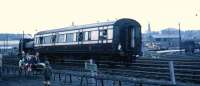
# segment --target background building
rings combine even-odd
[[[150,49],[158,50],[163,49],[179,49],[179,30],[175,28],[167,28],[162,30],[158,32],[153,32],[149,30],[150,26],[151,25],[148,25],[148,29],[147,33],[144,33],[143,36],[143,41],[145,46],[143,47],[146,47]],[[181,31],[181,42],[187,41],[188,40],[192,40],[196,42],[199,42],[200,44],[200,30],[192,30],[188,31]]]

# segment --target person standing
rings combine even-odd
[[[25,63],[26,56],[24,51],[22,51],[20,57],[18,58],[20,58],[18,67],[19,65],[20,68],[24,68],[23,65],[24,67]]]
[[[33,59],[33,63],[36,64],[40,63],[39,54],[38,52],[37,52],[34,57]]]
[[[49,61],[45,61],[44,74],[43,72],[44,78],[44,86],[50,86],[51,83],[50,83],[52,75],[52,69],[50,65]]]
[[[27,52],[25,62],[27,67],[27,71],[32,71],[31,67],[32,63],[32,56],[28,53]]]
[[[24,59],[26,56],[25,52],[23,50],[21,53],[20,59]]]

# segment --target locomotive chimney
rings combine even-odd
[[[72,26],[75,26],[75,24],[76,23],[72,22]]]

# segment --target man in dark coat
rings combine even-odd
[[[50,83],[52,75],[52,69],[49,63],[49,61],[45,61],[45,66],[43,76],[44,74],[44,86],[50,86]]]
[[[39,57],[39,53],[37,52],[35,56],[33,58],[33,64],[38,64],[40,61]]]

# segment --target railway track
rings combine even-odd
[[[133,63],[127,67],[121,64],[122,63],[110,62],[97,62],[98,64],[98,72],[112,75],[118,75],[132,77],[142,78],[146,78],[160,80],[165,80],[170,81],[170,74],[169,67],[169,63],[167,62],[171,61],[166,59],[164,60],[160,60],[144,59],[140,59]],[[191,83],[195,83],[199,84],[200,82],[199,77],[200,79],[200,60],[191,60],[188,59],[184,60],[173,60],[174,62],[175,73],[176,81],[178,82]],[[65,62],[60,64],[54,65],[54,68],[60,70],[64,70],[64,69],[68,70],[72,70],[79,71],[83,69],[84,69],[84,61],[65,61]],[[112,65],[116,65],[111,67],[108,63],[112,63]]]

